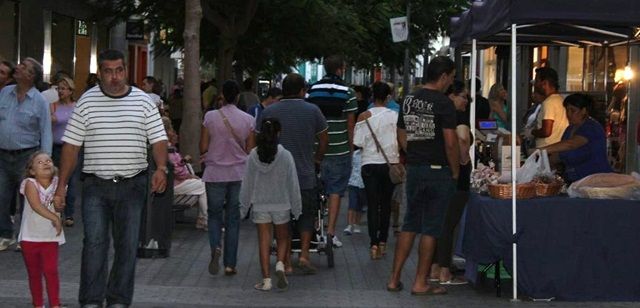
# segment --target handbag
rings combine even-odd
[[[367,118],[365,121],[371,133],[377,148],[382,154],[389,168],[389,176],[392,183],[395,184],[404,183],[406,176],[406,171],[404,165],[399,163],[391,164],[387,156],[379,142],[376,135],[373,130]]]
[[[236,134],[234,129],[233,128],[230,124],[228,119],[225,115],[221,110],[218,110],[223,119],[223,121],[225,125],[228,129],[241,149],[247,154],[249,154],[249,153],[243,145],[241,138]]]

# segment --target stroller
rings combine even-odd
[[[324,254],[327,258],[327,264],[329,268],[334,268],[334,255],[332,238],[327,236],[326,225],[328,218],[328,200],[322,182],[318,176],[317,183],[317,197],[318,207],[315,225],[315,233],[311,241],[309,252],[312,253]],[[301,241],[298,229],[295,224],[292,220],[293,224],[291,230],[291,253],[301,253]],[[274,238],[272,245],[272,254],[276,254],[276,243]]]

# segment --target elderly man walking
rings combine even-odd
[[[10,217],[10,203],[22,179],[26,163],[30,155],[36,151],[41,150],[50,154],[52,146],[52,135],[49,105],[34,86],[42,80],[43,69],[39,62],[31,58],[25,58],[15,69],[14,77],[16,84],[4,87],[0,93],[0,251],[6,250],[9,246],[15,243],[13,236],[13,224]]]
[[[163,192],[166,186],[167,138],[156,104],[141,90],[128,85],[126,81],[127,71],[123,53],[116,50],[105,50],[99,55],[98,62],[100,85],[85,92],[78,102],[62,139],[65,143],[62,150],[60,182],[53,201],[58,209],[64,206],[66,184],[75,166],[80,148],[84,144],[82,207],[84,230],[79,297],[80,304],[84,307],[101,307],[106,296],[107,307],[126,307],[131,305],[133,296],[136,255],[142,210],[146,200],[147,183],[147,141],[152,144],[154,161],[158,167],[153,173],[151,187],[153,192]],[[113,239],[115,254],[110,273],[107,277],[110,240],[109,233],[110,228]]]

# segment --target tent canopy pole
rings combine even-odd
[[[519,153],[517,153],[516,134],[516,125],[517,121],[516,114],[516,108],[511,107],[511,154],[512,206],[512,234],[515,236],[517,228],[517,223],[516,219],[517,215],[516,176],[517,168],[516,163]],[[517,81],[516,83],[517,59],[517,29],[516,24],[512,24],[511,29],[511,82],[512,106],[515,106],[515,102],[517,101],[516,91]],[[513,294],[512,301],[518,301],[517,290],[517,242],[512,243],[513,263]]]

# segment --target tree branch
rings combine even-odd
[[[220,14],[215,10],[211,8],[210,2],[206,0],[202,0],[201,3],[204,18],[216,26],[221,33],[224,33],[229,31],[227,20]]]
[[[243,35],[247,30],[252,20],[256,13],[258,5],[258,0],[247,0],[245,10],[244,9],[245,14],[244,14],[236,25],[236,31],[237,35]]]

